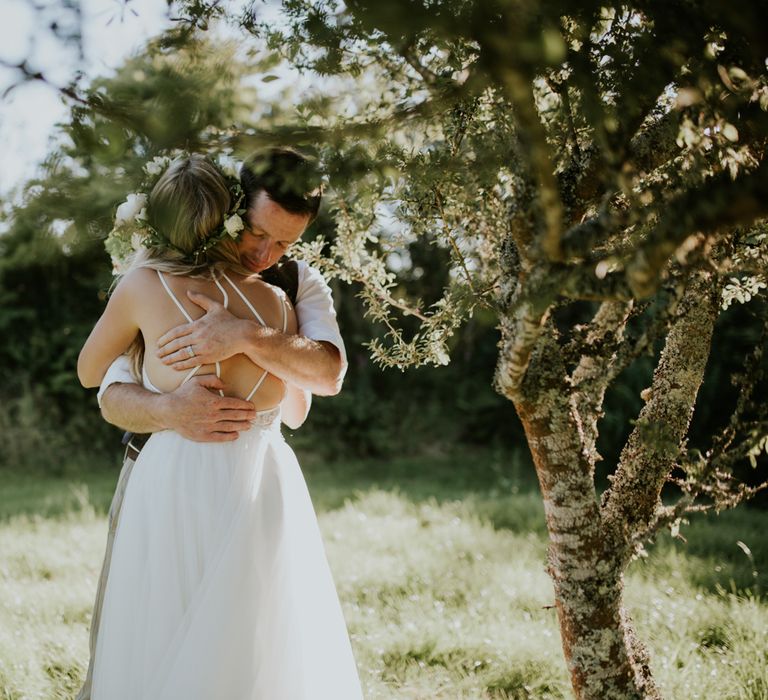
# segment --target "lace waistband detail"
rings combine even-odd
[[[255,416],[252,422],[254,427],[260,427],[265,428],[272,427],[274,423],[279,427],[279,420],[281,411],[279,406],[262,411],[257,411]]]

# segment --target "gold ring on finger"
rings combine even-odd
[[[189,357],[191,358],[195,357],[195,353],[193,348],[191,345],[187,345],[185,349]]]

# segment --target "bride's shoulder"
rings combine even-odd
[[[115,291],[119,290],[123,293],[134,291],[139,291],[143,289],[149,284],[153,284],[157,279],[157,272],[153,269],[144,267],[131,270],[120,277],[115,286]]]
[[[283,294],[283,290],[270,284],[263,280],[260,276],[256,274],[248,276],[237,274],[239,275],[233,276],[233,280],[250,296],[251,294],[265,298],[276,299],[281,299]]]
[[[288,295],[284,290],[263,280],[257,275],[246,276],[242,275],[232,276],[232,279],[240,288],[251,302],[269,315],[273,319],[274,323],[279,325],[281,318],[287,318],[288,329],[294,328],[294,321],[295,311]]]
[[[153,296],[156,292],[161,283],[157,271],[154,269],[146,267],[141,267],[129,271],[119,279],[112,291],[112,296],[118,295],[138,300]]]

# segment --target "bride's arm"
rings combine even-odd
[[[292,429],[298,429],[304,422],[309,412],[311,405],[312,394],[308,391],[290,384],[286,384],[286,394],[281,404],[281,420],[287,426]]]
[[[78,358],[77,369],[78,377],[82,385],[87,388],[99,386],[107,370],[113,361],[127,350],[139,331],[137,319],[137,287],[141,282],[143,270],[136,270],[122,279],[113,292],[103,313],[85,343]]]

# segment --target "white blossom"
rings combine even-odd
[[[722,292],[721,309],[726,310],[735,300],[742,304],[749,302],[754,297],[758,295],[760,291],[768,288],[767,283],[758,277],[754,276],[741,279],[734,277],[730,278],[730,283],[725,286]]]
[[[163,156],[157,156],[151,161],[144,165],[144,169],[145,173],[151,176],[159,175],[170,163],[170,159]]]
[[[448,365],[450,362],[450,357],[443,346],[439,346],[434,349],[434,358],[437,363],[441,365]]]
[[[230,156],[220,156],[217,161],[219,168],[226,176],[237,179],[239,177],[240,163]]]
[[[228,234],[233,238],[237,238],[239,232],[244,229],[244,224],[241,218],[238,214],[234,214],[224,221],[224,226]]]
[[[147,195],[143,193],[137,194],[129,194],[125,202],[118,207],[115,217],[115,224],[118,225],[131,222],[139,218],[144,218],[146,214]]]
[[[134,251],[139,251],[143,246],[144,236],[138,232],[134,232],[131,237],[131,246]]]

